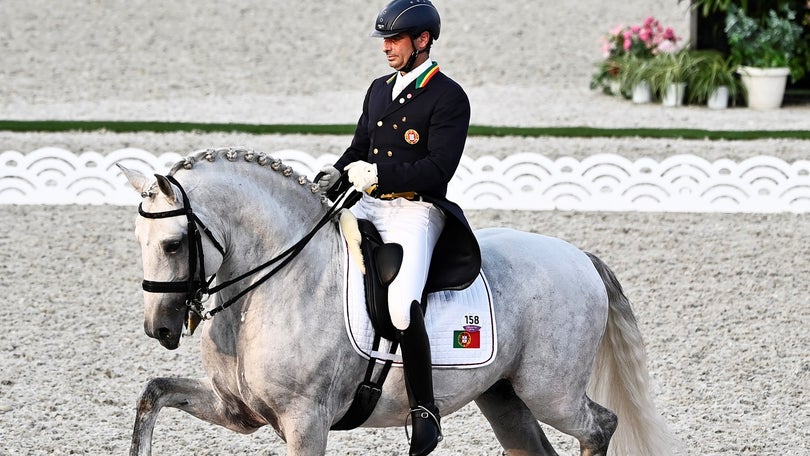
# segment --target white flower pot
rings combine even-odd
[[[747,104],[749,108],[759,110],[776,109],[781,107],[783,99],[788,75],[790,74],[789,68],[758,68],[754,67],[740,66],[737,71],[741,76],[741,80],[747,92]]]
[[[632,91],[632,101],[639,104],[650,103],[652,99],[652,93],[650,85],[648,81],[641,81],[633,86]]]
[[[611,80],[609,84],[610,91],[612,95],[616,96],[621,94],[621,85],[619,81],[617,80]]]
[[[682,106],[687,84],[683,82],[675,83],[669,85],[666,89],[662,100],[662,104],[667,107]]]
[[[726,109],[728,105],[729,94],[729,90],[727,86],[719,86],[712,91],[707,100],[707,106],[711,109]]]

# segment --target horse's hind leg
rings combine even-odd
[[[606,408],[594,402],[584,394],[578,399],[568,400],[564,398],[546,398],[530,402],[529,406],[539,420],[552,426],[562,432],[574,437],[580,442],[581,456],[606,456],[610,439],[617,426],[618,422],[616,415]]]
[[[159,411],[164,407],[174,407],[185,411],[201,419],[241,433],[249,433],[254,431],[261,425],[257,423],[254,428],[248,424],[251,420],[240,420],[238,415],[234,413],[227,413],[229,408],[213,390],[209,383],[202,380],[186,378],[156,378],[149,382],[139,399],[130,452],[131,456],[147,456],[151,454],[152,435]]]
[[[590,432],[585,434],[586,438],[580,438],[581,456],[606,456],[610,440],[618,424],[618,418],[612,411],[594,402],[585,395],[583,410],[588,410],[582,415],[589,416],[592,427]]]
[[[493,429],[498,440],[509,456],[558,456],[551,445],[537,420],[522,400],[515,393],[510,382],[502,379],[474,400]]]

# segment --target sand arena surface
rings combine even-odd
[[[377,7],[360,0],[332,4],[320,2],[89,2],[57,3],[40,0],[0,2],[0,119],[184,120],[205,122],[354,123],[369,79],[388,71],[375,43],[365,36]],[[694,455],[809,454],[810,316],[809,215],[520,212],[489,210],[468,213],[473,227],[505,226],[558,236],[600,256],[615,270],[634,306],[645,339],[658,407]],[[6,297],[0,316],[0,455],[126,454],[138,395],[149,377],[201,375],[197,338],[183,340],[180,350],[169,352],[143,334],[140,257],[133,235],[135,207],[0,206],[0,291]],[[587,91],[587,81],[599,56],[597,37],[618,23],[638,22],[651,13],[682,32],[689,27],[683,4],[669,0],[634,0],[610,4],[594,0],[551,6],[546,2],[436,1],[446,25],[433,53],[444,69],[466,87],[473,104],[473,123],[491,125],[584,125],[606,127],[678,127],[724,129],[810,129],[810,115],[804,106],[759,113],[739,108],[721,112],[695,107],[668,110],[656,105],[638,106]],[[466,152],[473,156],[532,152],[581,158],[600,152],[659,159],[680,153],[741,160],[766,153],[791,161],[808,159],[808,141],[694,141],[638,139],[470,138]],[[31,151],[46,145],[105,153],[124,147],[185,154],[196,149],[240,144],[270,152],[288,147],[316,154],[342,152],[350,138],[337,136],[210,134],[0,133],[0,150]],[[284,454],[283,443],[269,428],[244,437],[169,408],[161,413],[155,433],[155,454]],[[481,415],[471,405],[444,420],[446,439],[434,454],[499,455],[499,446]],[[328,454],[402,454],[407,446],[402,429],[362,430],[331,434]],[[573,440],[545,427],[561,454],[577,454]]]
[[[142,120],[259,123],[355,123],[360,113],[360,103],[372,77],[390,73],[378,41],[367,37],[378,9],[385,1],[350,0],[339,2],[304,0],[293,2],[249,0],[204,1],[56,2],[45,0],[7,0],[0,4],[0,119]],[[472,101],[472,123],[485,125],[629,127],[633,126],[729,129],[810,129],[810,119],[804,110],[795,106],[755,114],[741,108],[717,112],[701,107],[664,109],[659,105],[634,106],[588,90],[590,78],[602,56],[599,38],[618,25],[638,24],[651,15],[682,37],[682,44],[689,41],[690,20],[687,1],[658,0],[547,2],[464,0],[436,0],[444,25],[431,54],[445,72],[464,86]]]
[[[507,226],[558,236],[599,255],[614,268],[633,304],[645,338],[658,407],[693,454],[803,454],[807,448],[808,402],[808,326],[810,315],[805,297],[810,293],[807,234],[810,215],[760,215],[528,212],[482,211],[469,214],[474,227]],[[4,206],[0,227],[0,281],[7,300],[0,313],[3,323],[0,341],[0,454],[123,454],[128,448],[136,398],[147,380],[155,376],[200,376],[198,338],[184,339],[178,351],[167,351],[142,333],[139,250],[131,233],[136,208],[100,206]],[[168,408],[161,413],[155,433],[155,454],[283,454],[283,443],[268,427],[245,437]],[[444,419],[446,438],[436,454],[499,454],[498,444],[477,410],[472,405]],[[360,430],[331,434],[329,454],[401,454],[406,448],[402,429]],[[545,428],[564,455],[576,453],[572,439]]]

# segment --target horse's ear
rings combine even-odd
[[[124,175],[132,187],[145,198],[153,184],[153,181],[149,180],[144,174],[137,170],[129,169],[119,163],[115,163]]]
[[[173,187],[169,181],[165,176],[161,175],[155,174],[160,191],[171,201],[175,201],[175,195]]]

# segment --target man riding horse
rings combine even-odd
[[[440,71],[437,63],[429,59],[430,48],[440,34],[440,16],[430,0],[394,0],[379,12],[371,36],[383,38],[382,48],[389,65],[397,72],[375,79],[369,87],[351,144],[334,165],[323,168],[324,177],[318,182],[326,189],[338,182],[342,171],[348,173],[348,180],[363,196],[350,210],[356,217],[369,220],[377,227],[384,242],[400,244],[405,252],[399,273],[389,287],[388,300],[391,319],[399,334],[407,390],[410,402],[413,433],[410,448],[410,455],[425,455],[431,452],[442,438],[439,413],[434,401],[430,346],[420,303],[429,291],[467,288],[478,275],[481,263],[479,246],[461,209],[446,198],[447,187],[457,168],[463,152],[470,120],[470,103],[464,91],[457,83]]]

